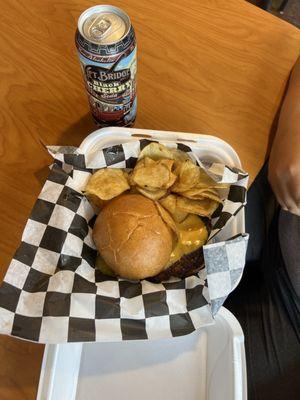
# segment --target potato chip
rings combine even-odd
[[[137,193],[139,192],[138,189],[140,189],[145,190],[148,194],[148,192],[152,193],[150,192],[157,192],[159,190],[163,190],[165,194],[168,191],[165,189],[160,189],[149,187],[145,188],[147,189],[141,188],[139,186],[133,185],[132,187],[131,185],[131,190],[129,190],[133,193]]]
[[[204,187],[214,189],[228,188],[231,185],[227,183],[219,183],[213,180],[206,172],[203,168],[199,168],[200,172],[200,177],[199,182],[197,186],[200,187]]]
[[[175,221],[179,223],[181,222],[187,217],[188,213],[181,211],[177,208],[177,196],[173,194],[170,194],[160,200],[160,204],[169,212]]]
[[[108,201],[101,200],[100,198],[93,194],[86,194],[86,196],[90,202],[94,206],[98,208],[94,210],[98,213],[98,211],[102,209],[107,202]]]
[[[144,147],[144,148],[140,153],[138,158],[139,160],[146,157],[156,161],[162,159],[173,159],[174,157],[172,150],[161,144],[156,142],[153,142],[148,145]]]
[[[156,206],[161,217],[164,221],[169,227],[177,236],[178,232],[175,222],[172,217],[165,208],[160,205],[159,202],[155,202]]]
[[[219,194],[216,190],[212,189],[208,188],[210,189],[205,189],[202,193],[202,198],[207,198],[215,201],[219,203],[222,203],[222,200]],[[200,200],[200,197],[199,198]]]
[[[121,169],[107,168],[99,170],[92,175],[84,191],[86,195],[93,195],[97,197],[102,200],[109,200],[119,195],[130,188],[124,173]]]
[[[202,197],[208,197],[219,201],[220,197],[214,189],[222,189],[230,187],[228,184],[219,183],[214,181],[206,172],[205,170],[196,165],[190,160],[183,163],[177,161],[175,168],[174,173],[178,175],[178,179],[171,189],[173,192],[181,194],[183,196],[193,199],[199,199]],[[199,194],[205,190],[209,190],[208,194],[204,196]]]
[[[158,200],[162,198],[162,197],[166,195],[167,191],[166,189],[157,189],[153,191],[153,190],[151,191],[147,189],[141,188],[137,186],[136,185],[136,190],[146,197],[150,198],[152,200]]]
[[[162,159],[169,159],[174,160],[176,165],[176,161],[181,161],[190,160],[190,159],[189,155],[185,152],[181,150],[172,148],[169,148],[162,144],[155,142],[153,142],[148,145],[141,151],[139,156],[138,158],[139,160],[146,157],[151,158],[151,159],[156,161]]]
[[[191,160],[189,156],[186,152],[177,149],[173,149],[171,150],[173,154],[173,158],[176,164],[176,161],[180,161],[183,162],[187,160]]]
[[[213,200],[206,198],[205,198],[201,200],[192,200],[184,197],[178,196],[177,198],[176,205],[179,210],[185,212],[205,217],[210,217],[217,208],[219,203]]]
[[[220,197],[218,193],[215,189],[198,187],[197,186],[193,188],[181,193],[181,195],[190,199],[196,200],[200,200],[204,198],[208,198],[212,200],[216,201],[220,203],[221,201]]]
[[[131,176],[131,179],[134,184],[142,188],[147,189],[148,187],[154,189],[167,189],[174,184],[176,179],[176,175],[172,173],[172,169],[174,161],[167,159],[163,159],[155,161],[147,157],[145,157],[137,163],[136,167],[135,167]]]
[[[187,160],[183,162],[177,162],[177,164],[174,172],[178,175],[178,178],[171,190],[174,192],[180,193],[185,191],[195,186],[199,183],[201,174],[200,173],[200,168],[196,165],[190,160]]]

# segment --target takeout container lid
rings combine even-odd
[[[214,325],[206,326],[188,335],[170,339],[163,339],[152,341],[131,341],[115,343],[78,343],[54,345],[46,345],[41,371],[37,400],[59,400],[63,399],[74,400],[96,400],[101,399],[116,400],[121,398],[135,400],[141,399],[148,400],[172,400],[177,399],[198,400],[247,400],[247,381],[243,332],[236,318],[223,306],[216,317]]]
[[[114,343],[82,343],[51,345],[46,345],[41,373],[37,399],[57,400],[62,398],[84,400],[87,393],[90,400],[102,398],[112,400],[120,398],[121,393],[126,393],[126,398],[150,400],[193,399],[217,400],[221,399],[246,400],[246,370],[243,332],[237,320],[229,311],[222,307],[215,319],[215,324],[203,327],[188,335],[169,339],[129,341]],[[110,127],[98,130],[89,135],[79,147],[86,152],[144,138],[158,140],[162,142],[191,142],[199,147],[200,157],[205,160],[223,163],[232,167],[242,167],[238,155],[230,145],[222,140],[212,136],[184,133]],[[220,234],[228,237],[228,230],[232,236],[239,232],[244,232],[244,212],[242,210]]]

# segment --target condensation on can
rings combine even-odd
[[[76,36],[76,44],[92,114],[100,126],[116,125],[121,126],[132,126],[136,116],[136,74],[137,70],[135,34],[129,18],[123,11],[116,7],[110,6],[94,6],[83,12],[79,18]]]

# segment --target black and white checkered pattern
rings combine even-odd
[[[148,144],[148,140],[137,141],[118,145],[90,154],[82,154],[81,149],[54,147],[49,149],[55,160],[48,178],[35,204],[24,230],[21,244],[12,260],[0,290],[0,332],[41,343],[51,343],[95,341],[112,341],[172,337],[187,334],[201,326],[212,322],[215,314],[241,277],[244,264],[247,236],[241,236],[226,242],[208,244],[204,249],[206,268],[197,275],[181,280],[174,279],[158,285],[147,281],[135,282],[105,276],[94,268],[97,253],[92,238],[92,229],[95,218],[93,209],[82,192],[93,170],[106,167],[131,168],[135,165],[139,152]],[[212,236],[216,235],[225,225],[245,204],[247,175],[241,171],[216,164],[204,166],[215,180],[232,183],[223,209],[216,211]],[[171,147],[176,147],[193,155],[197,150],[182,143],[173,143]]]

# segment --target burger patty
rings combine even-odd
[[[169,267],[161,272],[155,276],[148,279],[153,282],[158,283],[169,279],[172,277],[185,278],[196,273],[204,267],[204,263],[203,248],[201,247],[195,251],[185,255],[181,257],[181,259],[177,261]]]
[[[204,267],[204,262],[203,247],[200,248],[190,253],[183,255],[181,258],[166,269],[162,271],[154,277],[148,278],[151,282],[158,283],[170,279],[171,277],[175,277],[183,279],[196,273]],[[206,218],[202,218],[205,224],[209,235],[212,228],[210,219]]]

